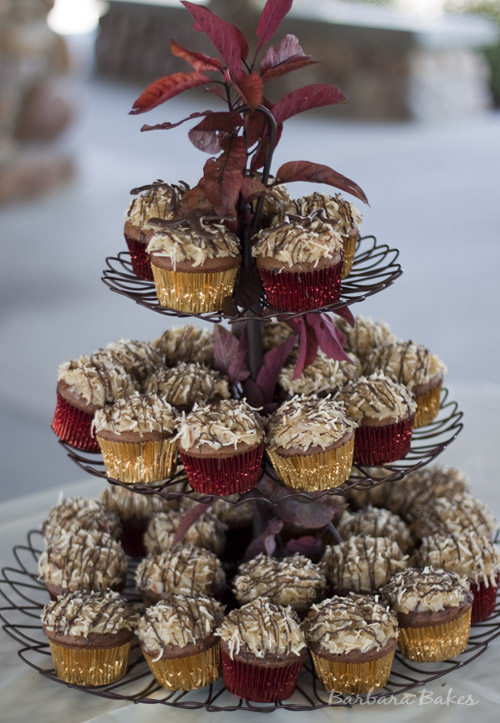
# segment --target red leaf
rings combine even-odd
[[[194,118],[208,116],[214,112],[210,110],[202,112],[195,112],[178,122],[174,123],[166,122],[158,124],[152,126],[146,124],[141,127],[141,132],[155,130],[165,130],[172,129],[179,126],[189,120]]]
[[[213,154],[220,152],[221,148],[218,132],[223,131],[229,132],[242,125],[242,120],[238,113],[230,112],[214,112],[189,131],[188,136],[193,145],[202,151]]]
[[[190,13],[196,22],[192,29],[205,33],[219,53],[234,77],[238,79],[242,71],[240,40],[238,34],[233,26],[220,18],[207,8],[192,3],[185,0],[180,1]]]
[[[307,161],[291,161],[280,167],[276,174],[275,184],[297,181],[308,181],[318,183],[324,183],[332,186],[351,194],[365,203],[368,203],[367,197],[362,189],[353,181],[335,171],[328,166]]]
[[[134,103],[130,115],[136,115],[148,111],[158,106],[173,97],[191,88],[203,85],[211,80],[207,77],[197,72],[190,72],[188,73],[176,73],[156,80],[148,86]]]
[[[218,58],[213,58],[207,55],[195,51],[191,51],[180,46],[175,40],[171,39],[170,44],[171,50],[174,55],[187,61],[197,72],[210,71],[223,71],[223,66],[221,62]]]
[[[208,200],[201,181],[198,185],[189,190],[183,194],[179,208],[179,217],[187,216],[191,213],[196,212],[212,214],[213,212],[213,208]]]
[[[330,317],[326,314],[306,314],[306,321],[314,330],[320,349],[330,358],[342,361],[352,361],[345,351],[339,338],[339,333]]]
[[[214,498],[208,502],[201,502],[195,505],[187,511],[180,521],[173,540],[172,546],[176,544],[182,540],[189,529],[202,515],[206,513],[215,500]]]
[[[251,110],[254,110],[262,102],[263,88],[263,82],[260,76],[256,73],[251,73],[250,75],[242,74],[235,84],[238,91],[241,97]]]
[[[247,59],[249,51],[249,47],[246,39],[241,29],[234,25],[231,25],[234,31],[238,40],[240,47],[240,54],[242,59]]]
[[[335,314],[339,316],[347,322],[349,326],[354,327],[355,323],[355,320],[350,308],[346,306],[347,307],[342,307],[334,312]],[[345,337],[342,344],[345,345]]]
[[[246,201],[252,200],[260,195],[264,194],[266,192],[266,188],[258,177],[254,176],[244,176],[241,187],[240,191],[243,197]]]
[[[279,77],[292,71],[315,63],[317,61],[312,61],[308,55],[304,54],[303,50],[296,36],[288,34],[281,41],[277,51],[272,45],[268,50],[262,59],[260,65],[260,72],[263,82]]]
[[[299,113],[312,109],[324,106],[345,102],[346,100],[342,93],[336,86],[328,84],[312,84],[295,90],[289,93],[284,96],[274,104],[272,111],[277,123],[282,123],[287,119]]]
[[[267,135],[259,145],[257,149],[252,158],[250,166],[250,170],[254,172],[258,170],[265,165],[268,151],[269,143],[269,138]],[[273,150],[276,149],[282,134],[283,129],[283,125],[281,123],[277,128],[277,132],[275,145]]]
[[[233,356],[237,355],[239,343],[238,338],[219,324],[215,326],[214,333],[214,341],[213,368],[229,377],[229,370]]]
[[[275,536],[280,532],[283,527],[283,521],[276,518],[272,518],[267,523],[264,529],[250,544],[247,548],[244,555],[244,562],[255,557],[261,553],[271,556],[274,552],[276,548]]]
[[[259,409],[264,406],[264,402],[263,398],[262,391],[255,381],[249,378],[243,383],[243,390],[244,396],[252,407]]]
[[[280,372],[298,338],[295,334],[264,354],[262,366],[258,373],[256,381],[262,392],[264,404],[272,402],[276,383]]]
[[[305,368],[311,364],[316,357],[318,348],[318,341],[313,328],[309,326],[305,317],[303,316],[294,319],[290,319],[286,322],[295,332],[300,334],[300,338],[298,355],[293,377],[293,379],[299,378]]]
[[[291,8],[294,0],[267,0],[259,20],[256,32],[259,41],[256,50],[260,50],[272,37]]]
[[[221,146],[225,149],[219,157],[208,160],[204,167],[205,190],[207,197],[218,215],[224,216],[234,208],[237,201],[243,178],[243,173],[246,163],[246,150],[244,137],[232,135],[221,139]]]
[[[246,361],[248,348],[247,339],[247,332],[245,327],[242,331],[238,340],[238,345],[236,353],[232,357],[230,361],[228,372],[229,380],[234,384],[245,381],[251,375],[246,365]]]
[[[298,553],[309,558],[315,563],[319,562],[325,550],[325,546],[321,539],[321,538],[310,535],[304,536],[297,539],[290,539],[286,544],[286,549],[292,554]]]

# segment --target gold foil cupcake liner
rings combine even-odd
[[[357,237],[347,237],[343,242],[343,263],[341,277],[343,279],[347,277],[351,272],[354,260],[358,239]]]
[[[153,273],[157,295],[160,305],[183,312],[198,313],[222,310],[225,298],[232,296],[238,268],[231,269],[219,272],[207,273],[189,273],[163,269],[152,264]]]
[[[435,419],[439,412],[440,408],[440,399],[442,386],[442,382],[438,386],[421,395],[415,396],[415,400],[417,404],[417,409],[414,420],[414,428],[422,427],[428,425]]]
[[[312,651],[311,652],[316,672],[326,690],[347,694],[354,694],[369,693],[385,686],[389,677],[395,652],[394,650],[377,659],[359,663],[343,662],[335,661],[319,655]]]
[[[454,658],[465,650],[469,638],[471,623],[471,607],[463,615],[449,622],[430,626],[401,628],[398,643],[403,655],[411,660],[422,662],[436,662]]]
[[[56,674],[62,680],[68,683],[86,686],[100,686],[109,684],[118,680],[126,674],[129,654],[132,644],[132,640],[120,646],[109,648],[68,648],[49,641]]]
[[[170,440],[163,440],[133,443],[114,441],[104,439],[97,436],[104,462],[107,476],[125,483],[145,483],[163,480],[171,476],[176,469],[177,457],[177,445]]]
[[[192,655],[162,659],[155,661],[145,653],[143,653],[149,667],[157,682],[164,688],[176,690],[193,690],[215,682],[220,676],[221,672],[220,659],[220,645],[217,643],[206,650]]]
[[[304,491],[315,491],[334,488],[339,486],[349,478],[352,466],[354,446],[354,436],[342,446],[318,454],[304,455],[297,455],[289,457],[285,457],[268,450],[269,457],[278,476],[285,485],[294,489]]]

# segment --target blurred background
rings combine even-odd
[[[215,108],[216,98],[192,91],[142,117],[127,115],[144,86],[159,76],[188,68],[170,55],[169,38],[204,52],[214,52],[199,33],[191,34],[191,16],[175,0],[0,0],[0,225],[2,232],[0,343],[1,500],[82,479],[83,473],[66,458],[51,430],[58,364],[121,338],[154,339],[172,322],[110,292],[100,280],[106,257],[125,249],[123,225],[130,189],[156,180],[197,182],[206,158],[188,142],[185,126],[166,132],[140,134],[141,124],[177,120],[206,107]],[[466,413],[466,429],[443,459],[477,477],[485,473],[484,453],[496,444],[500,396],[498,319],[500,295],[498,285],[500,209],[500,6],[497,0],[382,0],[370,3],[298,0],[277,35],[297,34],[305,51],[321,62],[269,87],[270,98],[311,82],[331,82],[342,88],[350,103],[290,119],[275,156],[274,169],[287,160],[302,159],[325,163],[360,183],[371,203],[363,209],[363,231],[398,249],[405,274],[389,289],[352,310],[388,323],[398,336],[424,343],[448,364],[447,384]],[[213,0],[206,4],[252,37],[262,2]],[[295,183],[292,196],[328,188]]]

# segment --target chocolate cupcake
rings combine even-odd
[[[184,542],[210,550],[219,556],[224,550],[226,543],[226,526],[214,515],[209,510],[190,526],[183,538]],[[149,554],[159,554],[171,548],[179,525],[184,513],[172,510],[155,514],[151,519],[144,534],[144,545]]]
[[[170,368],[158,370],[149,376],[143,386],[144,392],[148,393],[152,392],[162,396],[167,402],[180,411],[190,411],[195,404],[202,404],[215,403],[223,399],[229,399],[231,395],[228,379],[222,373],[195,362],[189,363],[181,362]]]
[[[404,553],[409,552],[414,546],[414,541],[407,525],[399,516],[386,509],[369,506],[352,513],[348,510],[344,511],[337,527],[338,532],[342,538],[346,539],[353,535],[368,535],[372,537],[381,537],[396,542]]]
[[[279,389],[288,397],[295,395],[309,395],[314,394],[323,395],[335,393],[348,382],[357,378],[361,373],[361,365],[354,355],[350,355],[352,361],[347,361],[332,359],[319,350],[313,362],[306,367],[298,377],[294,379],[297,356],[297,352],[292,352],[286,363],[281,370],[277,382]]]
[[[50,544],[51,539],[58,536],[63,532],[74,533],[81,529],[105,532],[115,539],[119,539],[122,535],[122,527],[120,519],[116,513],[109,510],[102,502],[88,498],[79,497],[74,499],[67,498],[51,509],[42,527],[42,533],[46,542]]]
[[[214,342],[213,332],[190,325],[186,325],[178,327],[173,327],[168,329],[158,338],[153,343],[156,349],[163,355],[167,365],[172,366],[180,362],[195,362],[210,366],[213,358]]]
[[[387,343],[392,343],[397,341],[396,337],[390,330],[388,326],[385,322],[375,322],[370,317],[356,316],[352,327],[346,322],[338,317],[334,317],[335,325],[345,334],[346,340],[346,350],[353,353],[364,363],[371,352],[381,346]]]

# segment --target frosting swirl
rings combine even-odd
[[[93,405],[98,409],[108,403],[112,403],[135,391],[137,387],[136,383],[126,371],[123,366],[113,361],[107,354],[96,354],[89,356],[82,356],[68,362],[64,362],[59,366],[57,380],[64,383],[88,404]]]
[[[165,551],[171,547],[177,530],[184,514],[173,510],[164,512],[160,512],[154,515],[150,521],[144,534],[144,544],[149,554],[158,554]],[[216,554],[220,554],[224,549],[226,542],[225,531],[227,527],[208,510],[208,511],[191,525],[184,536],[182,541],[210,550]]]
[[[139,620],[139,614],[117,593],[109,590],[102,592],[78,590],[74,592],[69,592],[44,606],[41,618],[44,630],[66,636],[75,636],[87,638],[91,634],[113,634],[123,630],[135,631]]]
[[[147,252],[155,256],[167,257],[171,261],[175,271],[177,264],[188,261],[194,268],[201,267],[208,259],[227,258],[240,258],[238,237],[221,224],[209,223],[201,224],[205,233],[199,234],[190,224],[179,225],[157,231],[153,234],[147,247]]]
[[[168,365],[173,365],[179,362],[196,362],[209,365],[212,361],[213,356],[214,342],[213,333],[205,329],[201,329],[192,325],[186,325],[178,327],[173,327],[167,330],[158,338],[153,343],[160,353],[165,355],[165,360]]]
[[[310,264],[315,267],[326,259],[335,259],[341,253],[342,243],[340,235],[329,225],[315,220],[306,226],[297,221],[288,221],[269,228],[260,230],[252,239],[252,256],[270,258],[281,265],[281,270],[292,267],[298,264]]]
[[[195,406],[190,413],[182,415],[178,421],[178,430],[176,438],[180,447],[185,451],[205,445],[212,450],[218,450],[229,447],[236,449],[239,444],[255,446],[264,440],[264,432],[262,420],[255,410],[244,400],[226,399],[215,405]]]
[[[426,567],[423,569],[409,568],[396,574],[382,589],[381,594],[394,611],[405,614],[417,612],[437,612],[449,607],[458,607],[463,601],[470,589],[470,584],[465,576],[461,576],[454,572]]]
[[[366,361],[365,372],[369,374],[380,371],[395,381],[404,384],[408,389],[412,390],[421,385],[426,385],[436,378],[442,379],[447,370],[446,365],[434,354],[425,347],[412,341],[386,344],[372,351]]]
[[[51,509],[43,525],[42,533],[46,541],[50,541],[53,537],[57,537],[62,531],[74,533],[81,529],[92,530],[92,529],[108,533],[114,538],[120,538],[122,533],[122,526],[118,515],[107,509],[103,503],[93,499],[80,497],[66,499]]]
[[[361,426],[367,420],[401,419],[414,415],[416,410],[416,404],[411,394],[406,387],[393,381],[381,373],[377,373],[367,377],[363,377],[347,383],[334,399],[345,403],[347,414]]]
[[[153,393],[147,394],[134,393],[126,399],[120,400],[114,404],[97,411],[94,417],[93,426],[96,434],[104,430],[115,433],[134,432],[143,435],[148,433],[157,432],[170,435],[174,432],[175,419],[173,409],[165,399]]]
[[[165,398],[167,402],[176,407],[191,407],[196,403],[201,404],[206,403],[214,398],[229,399],[231,395],[229,388],[228,379],[219,372],[208,368],[198,363],[193,363],[180,362],[174,367],[158,370],[149,376],[144,385],[144,392],[153,392]]]
[[[180,200],[182,196],[189,187],[183,181],[178,185],[171,185],[160,180],[157,181],[143,189],[133,189],[137,191],[143,190],[144,191],[131,200],[125,216],[126,220],[143,230],[156,230],[157,227],[150,224],[148,219],[157,218],[168,220],[175,218]]]
[[[301,394],[306,395],[338,391],[346,382],[357,378],[361,372],[361,365],[354,355],[351,355],[352,362],[336,360],[319,351],[314,361],[305,368],[298,378],[294,378],[297,352],[293,352],[278,376],[278,384],[286,392],[291,395]]]

